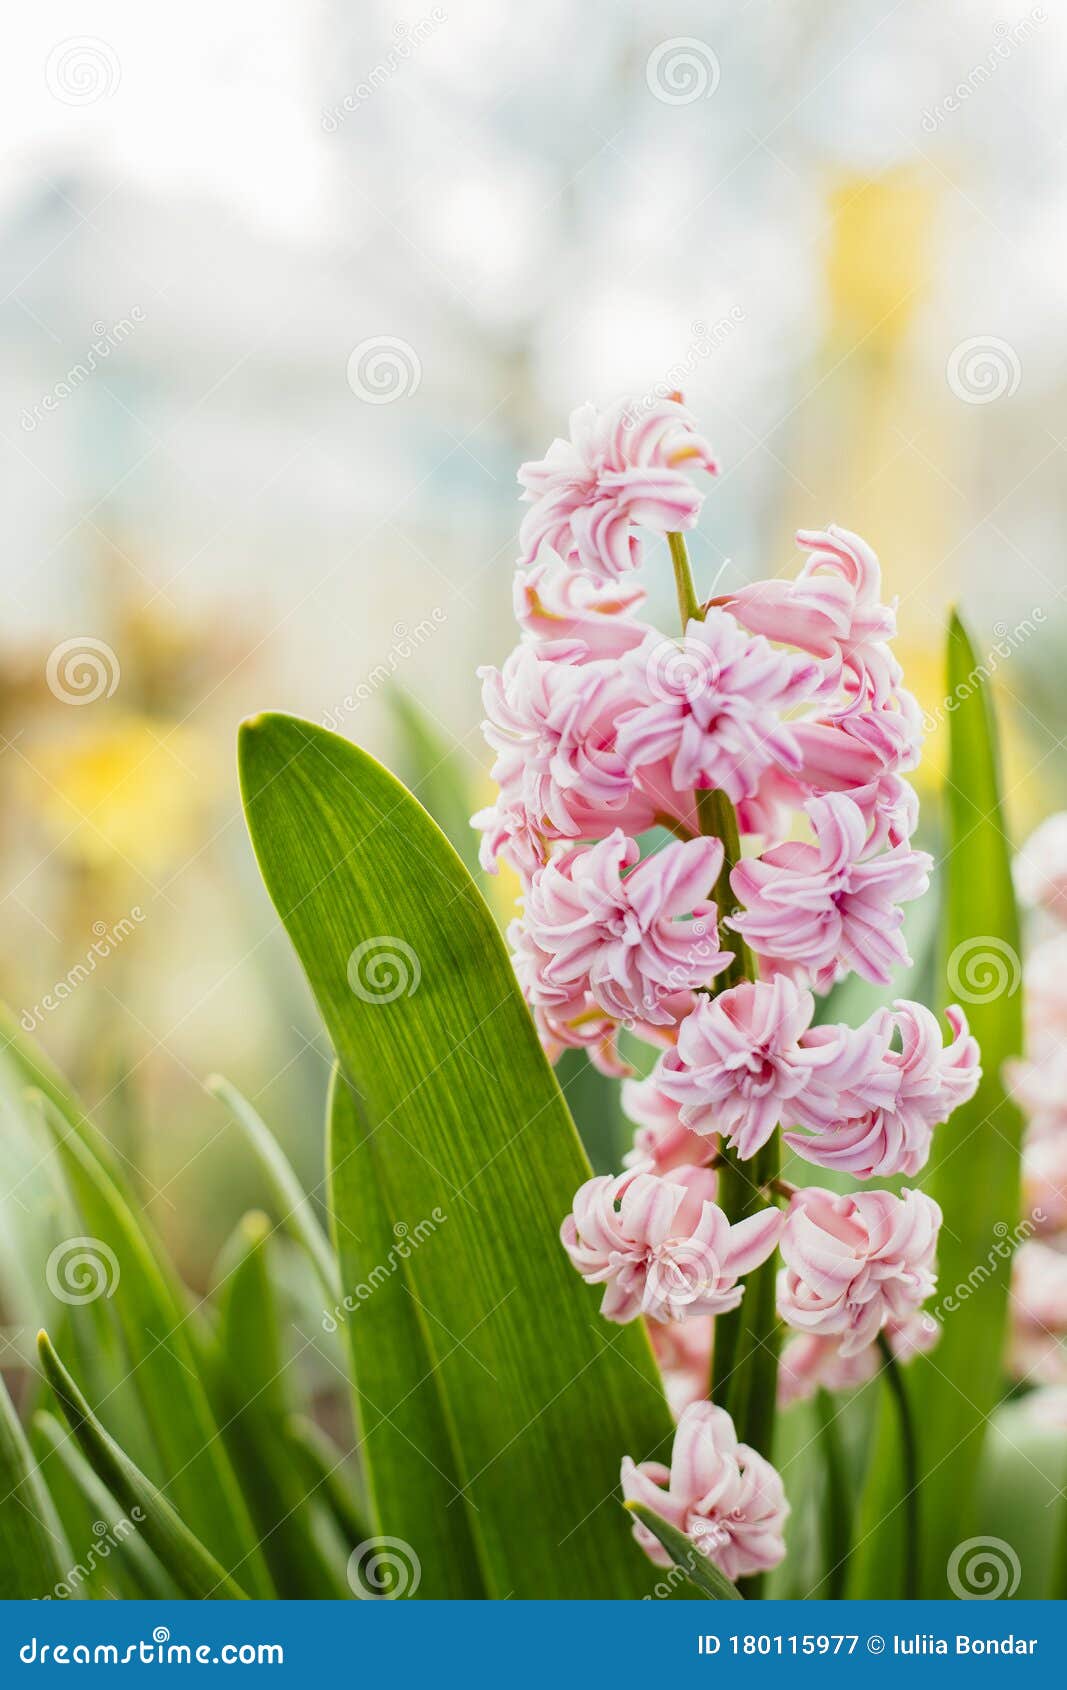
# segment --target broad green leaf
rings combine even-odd
[[[475,1523],[462,1491],[463,1477],[426,1314],[410,1281],[402,1250],[410,1255],[407,1224],[385,1195],[375,1152],[375,1136],[364,1127],[356,1098],[342,1074],[335,1070],[330,1090],[328,1148],[330,1200],[344,1299],[325,1319],[339,1322],[351,1362],[360,1453],[377,1531],[409,1543],[419,1557],[421,1576],[416,1593],[421,1599],[486,1596],[486,1582],[478,1560]],[[434,1249],[432,1235],[417,1248]]]
[[[214,1076],[207,1081],[207,1089],[227,1107],[242,1130],[255,1155],[277,1205],[279,1221],[296,1241],[304,1247],[317,1272],[326,1294],[336,1299],[340,1294],[336,1260],[312,1206],[292,1167],[277,1141],[250,1103],[225,1078]]]
[[[627,1500],[623,1507],[650,1530],[670,1556],[675,1567],[683,1573],[704,1598],[715,1600],[743,1600],[740,1591],[708,1558],[696,1550],[688,1537],[645,1505]]]
[[[479,837],[471,825],[471,815],[478,807],[474,789],[472,760],[462,745],[452,744],[426,711],[410,694],[398,688],[389,689],[386,696],[397,727],[401,753],[399,766],[406,783],[441,829],[476,881],[483,875],[479,861]]]
[[[89,1507],[95,1523],[94,1537],[102,1526],[106,1528],[108,1561],[101,1563],[112,1573],[111,1553],[125,1570],[133,1585],[131,1595],[168,1600],[176,1595],[176,1587],[139,1533],[137,1520],[131,1520],[85,1458],[72,1434],[50,1412],[40,1411],[34,1417],[34,1429],[57,1461],[61,1463]],[[90,1541],[93,1561],[100,1564],[100,1544]],[[74,1568],[64,1578],[69,1586],[73,1581]]]
[[[423,1236],[404,1264],[442,1396],[491,1596],[634,1597],[649,1589],[649,1574],[611,1506],[621,1457],[663,1457],[673,1432],[646,1335],[638,1327],[612,1328],[598,1317],[599,1293],[580,1284],[558,1243],[558,1228],[589,1168],[554,1076],[546,1063],[494,921],[454,851],[410,794],[366,754],[311,724],[272,714],[245,725],[241,743],[242,778],[250,829],[266,883],[307,974],[371,1140],[390,1219]],[[345,1226],[360,1234],[359,1210],[336,1214],[339,1248]],[[427,1544],[441,1525],[426,1518],[420,1537]],[[374,1307],[371,1299],[354,1318],[363,1321]]]
[[[39,1600],[52,1594],[71,1568],[71,1553],[55,1508],[5,1387],[0,1376],[0,1595],[6,1599],[26,1598]]]
[[[969,1591],[988,1578],[999,1596],[1021,1599],[1065,1599],[1059,1537],[1064,1511],[1064,1488],[1067,1483],[1067,1444],[1062,1425],[1041,1423],[1030,1402],[1023,1398],[1002,1405],[991,1418],[983,1458],[978,1509],[982,1533],[991,1541],[988,1554],[975,1560],[966,1553],[958,1557],[956,1578]]]
[[[1001,805],[996,728],[989,691],[965,628],[955,615],[949,627],[946,696],[950,699],[945,848],[941,871],[944,898],[942,1003],[961,1002],[981,1048],[983,1077],[975,1097],[935,1132],[930,1163],[921,1182],[943,1209],[936,1302],[943,1328],[940,1344],[907,1368],[910,1399],[918,1405],[922,1516],[919,1593],[924,1597],[948,1596],[948,1561],[957,1544],[981,1532],[978,1477],[988,1418],[1002,1393],[1011,1246],[1019,1214],[1021,1116],[1005,1089],[1003,1067],[1023,1046],[1020,937],[1011,870],[1011,848]],[[854,1594],[880,1597],[900,1594],[903,1516],[891,1405],[883,1403],[864,1507]]]
[[[159,1491],[114,1442],[94,1414],[57,1355],[46,1332],[37,1336],[41,1365],[66,1419],[89,1465],[132,1521],[137,1522],[146,1542],[185,1595],[193,1598],[244,1599],[245,1592],[202,1544]]]
[[[201,1382],[187,1328],[189,1314],[177,1285],[166,1269],[161,1248],[149,1239],[145,1224],[138,1221],[85,1141],[70,1130],[48,1099],[42,1099],[42,1113],[53,1137],[89,1242],[106,1263],[111,1294],[108,1300],[124,1340],[129,1375],[152,1437],[159,1481],[188,1525],[228,1569],[238,1570],[254,1595],[273,1594],[266,1567]]]
[[[218,1376],[225,1442],[254,1519],[255,1528],[279,1595],[292,1600],[350,1596],[341,1567],[322,1553],[316,1533],[317,1505],[304,1486],[299,1469],[292,1464],[285,1440],[285,1423],[291,1408],[287,1386],[288,1361],[282,1346],[279,1315],[268,1266],[271,1226],[265,1214],[246,1214],[222,1259],[222,1277],[218,1296]]]

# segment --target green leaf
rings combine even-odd
[[[70,1130],[49,1100],[42,1099],[42,1109],[90,1243],[107,1263],[110,1305],[123,1338],[130,1377],[152,1437],[159,1480],[189,1526],[227,1568],[241,1571],[253,1594],[274,1594],[248,1513],[219,1436],[186,1329],[190,1317],[179,1288],[166,1268],[160,1247],[150,1241],[145,1224],[139,1222],[85,1141]]]
[[[363,1125],[355,1095],[336,1068],[330,1090],[328,1150],[330,1204],[345,1300],[325,1320],[340,1323],[351,1364],[360,1455],[368,1481],[376,1531],[409,1543],[419,1559],[422,1574],[415,1594],[424,1599],[486,1596],[486,1582],[478,1560],[473,1517],[462,1491],[463,1479],[436,1355],[427,1330],[427,1316],[412,1287],[399,1248],[404,1245],[408,1226],[384,1195],[373,1137]],[[433,1237],[417,1247],[433,1249]]]
[[[1021,1114],[1004,1089],[1003,1065],[1023,1047],[1020,936],[1011,870],[1011,849],[1001,805],[996,727],[988,687],[965,628],[954,614],[949,627],[946,696],[954,702],[948,714],[950,756],[947,776],[942,989],[945,1003],[961,1002],[981,1048],[983,1076],[977,1094],[936,1131],[923,1186],[940,1204],[945,1218],[939,1239],[937,1300],[944,1332],[935,1350],[909,1364],[909,1394],[920,1409],[923,1529],[921,1545],[911,1546],[920,1559],[919,1595],[936,1599],[951,1594],[946,1568],[956,1545],[981,1531],[978,1478],[988,1418],[1001,1396],[1012,1244],[1019,1213]],[[892,1418],[883,1405],[865,1501],[855,1594],[884,1597],[900,1594],[903,1514]]]
[[[845,1410],[826,1389],[818,1388],[814,1399],[819,1428],[819,1447],[822,1455],[824,1484],[821,1511],[821,1527],[824,1582],[817,1595],[832,1600],[841,1599],[845,1593],[849,1557],[851,1553],[853,1505],[852,1489],[840,1418]]]
[[[646,1335],[636,1326],[613,1328],[598,1318],[599,1292],[582,1285],[558,1243],[558,1228],[589,1168],[554,1076],[544,1059],[495,923],[465,869],[431,820],[396,780],[364,753],[313,725],[273,714],[244,725],[240,763],[250,830],[268,889],[296,947],[369,1134],[390,1220],[425,1234],[404,1265],[430,1350],[491,1596],[633,1597],[649,1589],[649,1573],[610,1506],[623,1454],[644,1460],[668,1449],[672,1428]],[[358,1235],[361,1211],[346,1215],[334,1149],[338,1249],[347,1224]],[[442,1525],[424,1515],[423,1543]],[[373,1298],[353,1318],[362,1322],[374,1310]]]
[[[34,1417],[34,1428],[57,1460],[61,1463],[88,1504],[98,1529],[101,1524],[106,1526],[109,1539],[108,1554],[113,1544],[116,1556],[131,1578],[135,1596],[159,1599],[172,1599],[176,1593],[176,1587],[137,1530],[137,1524],[125,1515],[120,1505],[86,1460],[74,1438],[51,1413],[40,1411]],[[65,1582],[71,1585],[73,1569],[66,1575]]]
[[[271,1226],[267,1216],[253,1212],[244,1217],[222,1258],[223,1272],[218,1299],[219,1394],[224,1405],[223,1436],[253,1516],[256,1531],[280,1597],[295,1599],[349,1597],[351,1593],[340,1568],[322,1552],[316,1532],[316,1506],[289,1457],[284,1428],[291,1407],[287,1389],[289,1361],[282,1347],[279,1315],[268,1265]]]
[[[51,1594],[64,1579],[71,1568],[71,1554],[55,1508],[4,1385],[0,1377],[0,1588],[5,1599],[41,1599]]]
[[[479,859],[479,837],[471,825],[471,814],[478,808],[472,776],[477,773],[468,752],[460,745],[450,743],[422,705],[401,688],[389,688],[386,697],[397,726],[401,752],[400,768],[407,784],[444,833],[476,882],[482,875]]]
[[[306,1416],[297,1414],[287,1418],[285,1429],[288,1444],[303,1473],[306,1487],[322,1495],[329,1507],[339,1530],[350,1551],[373,1536],[360,1492],[345,1458],[318,1424]]]
[[[303,1246],[316,1270],[326,1294],[336,1300],[340,1294],[336,1259],[315,1214],[313,1206],[279,1144],[253,1107],[230,1083],[220,1076],[212,1076],[207,1082],[207,1089],[227,1107],[243,1131],[264,1175],[278,1208],[280,1222],[296,1242]]]
[[[622,1506],[651,1531],[667,1552],[675,1566],[686,1575],[703,1597],[714,1600],[743,1600],[740,1591],[708,1558],[697,1550],[688,1537],[645,1505],[628,1500]]]
[[[41,1365],[71,1429],[89,1465],[118,1502],[185,1596],[196,1598],[234,1599],[245,1597],[245,1593],[191,1531],[158,1490],[114,1442],[93,1413],[60,1360],[45,1331],[37,1336]]]

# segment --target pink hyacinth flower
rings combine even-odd
[[[806,807],[816,835],[815,844],[789,842],[772,848],[760,858],[743,861],[731,873],[731,887],[745,911],[732,922],[768,966],[808,981],[822,993],[850,969],[876,984],[889,984],[894,968],[910,962],[901,931],[904,915],[898,903],[917,897],[927,889],[932,858],[901,845],[867,858],[868,833],[860,808],[843,794],[833,793],[814,800]]]
[[[1062,922],[1067,922],[1067,811],[1049,817],[1039,825],[1024,845],[1015,862],[1015,878],[1020,897],[1027,905],[1043,909]]]
[[[701,1316],[682,1321],[648,1322],[648,1331],[672,1417],[677,1421],[691,1404],[706,1398],[710,1375],[714,1325],[713,1316]]]
[[[657,1172],[663,1174],[681,1165],[700,1164],[708,1159],[714,1149],[708,1137],[696,1134],[682,1122],[679,1104],[658,1086],[656,1074],[643,1080],[627,1079],[622,1088],[622,1109],[627,1118],[637,1125],[633,1148],[624,1159],[625,1166],[651,1161]]]
[[[794,1121],[797,1101],[817,1067],[828,1058],[821,1049],[805,1050],[800,1041],[810,1024],[814,1009],[813,997],[780,975],[771,983],[742,983],[707,1001],[704,997],[681,1025],[676,1046],[665,1053],[654,1073],[661,1092],[679,1103],[682,1123],[700,1133],[719,1132],[742,1159],[750,1157],[765,1144],[781,1121]]]
[[[902,1322],[915,1313],[935,1288],[934,1260],[942,1211],[926,1194],[908,1189],[899,1198],[887,1192],[866,1192],[842,1197],[818,1188],[807,1188],[793,1196],[779,1243],[785,1265],[778,1279],[778,1309],[783,1321],[800,1332],[838,1338],[844,1358],[868,1346],[888,1322]]]
[[[514,583],[514,603],[516,618],[525,631],[545,640],[580,639],[596,657],[619,657],[642,642],[649,633],[648,627],[630,614],[640,607],[646,596],[643,588],[632,582],[629,586],[593,578],[573,568],[556,553],[545,546],[529,569],[517,571]]]
[[[555,994],[588,990],[604,1012],[618,1020],[634,1020],[665,1026],[674,1024],[673,998],[713,979],[731,959],[719,949],[716,906],[708,900],[724,857],[720,841],[705,838],[670,843],[639,863],[639,845],[618,830],[588,850],[575,850],[551,861],[531,879],[525,898],[524,926],[541,962],[530,994],[532,1002],[551,1002]]]
[[[784,1529],[789,1510],[781,1478],[775,1468],[754,1450],[738,1441],[730,1414],[708,1402],[698,1402],[684,1410],[676,1430],[670,1466],[648,1461],[635,1464],[629,1456],[622,1461],[621,1482],[625,1500],[643,1504],[683,1533],[731,1581],[772,1569],[785,1555]],[[633,1536],[656,1566],[671,1566],[670,1557],[647,1527],[636,1521]]]
[[[819,677],[816,666],[807,658],[775,650],[764,638],[748,634],[728,612],[712,608],[704,621],[691,621],[680,643],[652,633],[628,658],[625,667],[634,684],[635,706],[620,725],[616,749],[632,771],[666,762],[674,789],[719,788],[735,803],[753,796],[771,765],[796,773],[803,759],[793,730],[782,721],[782,713],[808,698]]]
[[[786,1141],[809,1162],[864,1178],[916,1174],[928,1158],[933,1129],[976,1092],[981,1074],[978,1046],[958,1005],[948,1009],[945,1014],[954,1037],[945,1048],[936,1016],[922,1004],[898,999],[894,1013],[879,1011],[859,1030],[828,1026],[814,1030],[806,1042],[832,1046],[837,1054],[819,1070],[801,1102],[797,1117],[809,1133],[786,1132]],[[901,1050],[894,1050],[889,1042],[894,1029],[900,1034]]]
[[[783,1408],[797,1401],[809,1398],[820,1388],[833,1392],[852,1390],[872,1379],[881,1367],[879,1351],[873,1344],[847,1355],[843,1354],[836,1338],[805,1334],[792,1337],[782,1350],[778,1383],[778,1403]],[[917,1313],[900,1322],[887,1324],[885,1334],[895,1359],[904,1363],[936,1346],[941,1331],[938,1321],[928,1313]]]
[[[518,472],[524,500],[531,503],[520,528],[520,565],[531,564],[545,544],[590,574],[603,579],[616,578],[640,564],[639,527],[662,533],[693,528],[704,500],[685,472],[698,467],[714,475],[717,467],[707,442],[696,432],[691,414],[676,400],[659,401],[641,416],[626,402],[619,402],[601,412],[588,403],[570,415],[570,439],[555,439],[543,460],[524,464]]]
[[[881,572],[876,553],[858,536],[832,524],[825,532],[797,532],[797,544],[811,553],[794,581],[760,581],[744,588],[726,600],[736,616],[749,628],[777,642],[794,645],[822,660],[835,661],[847,670],[855,687],[882,703],[900,679],[900,670],[887,645],[896,632],[895,609],[880,602]]]
[[[737,1307],[744,1291],[737,1279],[767,1259],[775,1246],[784,1216],[776,1209],[766,1209],[732,1225],[714,1200],[717,1178],[710,1168],[682,1167],[663,1179],[646,1163],[617,1176],[598,1176],[584,1183],[575,1195],[573,1211],[563,1223],[560,1236],[571,1262],[588,1284],[606,1285],[599,1312],[608,1320],[623,1324],[643,1315],[661,1322],[724,1312]]]

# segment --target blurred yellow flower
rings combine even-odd
[[[36,746],[25,753],[20,776],[27,803],[61,854],[89,867],[118,867],[122,862],[150,877],[193,851],[199,841],[202,812],[215,786],[197,735],[186,728],[143,716],[122,716],[96,732]]]

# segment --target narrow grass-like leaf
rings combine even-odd
[[[189,1315],[158,1244],[154,1244],[84,1140],[71,1131],[48,1099],[42,1101],[42,1114],[52,1132],[67,1180],[88,1236],[111,1252],[112,1295],[109,1300],[124,1340],[130,1381],[141,1403],[153,1442],[159,1480],[186,1522],[228,1569],[238,1569],[253,1595],[273,1595],[267,1570],[200,1378],[186,1328]]]
[[[936,1599],[951,1594],[946,1571],[954,1547],[983,1528],[978,1513],[980,1459],[989,1415],[1000,1397],[1013,1234],[1019,1210],[1021,1116],[1005,1089],[1004,1065],[1022,1049],[1020,933],[1011,872],[1011,849],[1001,804],[997,736],[988,682],[960,619],[953,615],[949,628],[946,696],[951,700],[944,860],[943,1003],[962,1002],[981,1048],[983,1077],[975,1097],[936,1132],[924,1186],[945,1214],[938,1249],[938,1296],[943,1329],[940,1344],[908,1367],[910,1397],[921,1406],[923,1542],[910,1548],[920,1561],[919,1595]],[[898,1570],[904,1551],[900,1467],[893,1451],[893,1419],[883,1406],[864,1506],[855,1594],[884,1597],[901,1593]]]
[[[277,1205],[279,1222],[296,1242],[303,1246],[316,1270],[325,1293],[336,1300],[340,1294],[336,1259],[312,1206],[291,1165],[274,1136],[253,1107],[236,1088],[219,1075],[207,1080],[207,1089],[227,1107],[242,1130],[255,1155]]]
[[[0,1377],[0,1592],[5,1599],[27,1598],[39,1600],[51,1594],[70,1569],[71,1556],[58,1515],[3,1382]]]
[[[460,861],[425,812],[380,765],[336,736],[293,718],[268,715],[244,726],[241,747],[242,778],[251,833],[265,880],[304,967],[371,1139],[391,1219],[412,1229],[434,1225],[434,1233],[408,1252],[404,1275],[417,1299],[463,1477],[491,1596],[634,1597],[649,1589],[649,1574],[611,1505],[621,1456],[663,1456],[673,1432],[646,1335],[637,1327],[611,1328],[597,1317],[598,1293],[582,1285],[560,1249],[557,1230],[589,1168],[553,1074],[546,1063],[494,921]],[[338,1203],[338,1244],[348,1220]]]
[[[349,1550],[371,1538],[372,1531],[363,1498],[344,1456],[318,1424],[305,1415],[288,1416],[285,1427],[287,1442],[303,1473],[306,1488],[325,1499]]]
[[[148,1478],[132,1463],[101,1425],[57,1355],[46,1333],[38,1334],[38,1347],[42,1368],[87,1462],[129,1517],[137,1521],[146,1541],[185,1596],[204,1599],[244,1599],[245,1592],[202,1544]]]
[[[828,1599],[841,1599],[845,1593],[852,1536],[853,1499],[842,1427],[839,1423],[843,1408],[828,1391],[820,1388],[816,1393],[815,1410],[819,1426],[819,1447],[822,1459],[824,1481],[821,1508],[821,1532],[824,1584],[817,1594]]]
[[[106,1526],[109,1537],[108,1555],[113,1544],[116,1558],[132,1582],[134,1595],[154,1599],[172,1599],[177,1593],[176,1586],[138,1531],[138,1521],[129,1519],[119,1503],[86,1460],[73,1434],[64,1428],[53,1414],[40,1410],[34,1417],[34,1429],[69,1475],[89,1506],[98,1526]],[[69,1572],[64,1582],[72,1583]]]
[[[420,1562],[421,1576],[415,1593],[420,1599],[482,1597],[488,1593],[475,1542],[475,1523],[462,1491],[463,1482],[437,1360],[427,1336],[426,1315],[409,1281],[402,1254],[409,1229],[401,1213],[391,1208],[383,1190],[372,1135],[364,1126],[354,1092],[336,1069],[330,1089],[328,1144],[330,1205],[345,1301],[329,1319],[340,1321],[351,1364],[361,1461],[367,1476],[376,1530],[409,1543]],[[431,1235],[415,1247],[434,1253],[436,1221],[430,1216]]]
[[[225,1442],[252,1513],[256,1531],[280,1597],[296,1599],[346,1598],[351,1594],[340,1568],[321,1552],[315,1530],[316,1502],[309,1498],[299,1469],[290,1461],[284,1428],[291,1406],[286,1386],[287,1364],[268,1261],[271,1226],[265,1214],[246,1214],[223,1256],[221,1287],[218,1299],[218,1370]]]
[[[742,1600],[741,1592],[710,1560],[696,1549],[687,1536],[646,1506],[637,1502],[627,1501],[622,1506],[653,1533],[671,1558],[676,1568],[682,1571],[703,1597],[714,1600]]]

